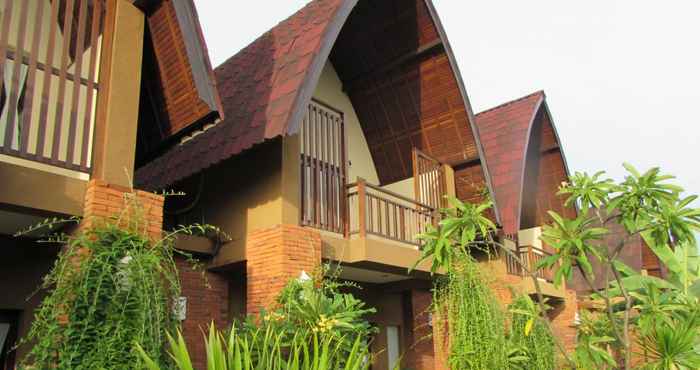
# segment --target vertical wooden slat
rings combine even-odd
[[[390,221],[389,204],[386,200],[382,200],[384,207],[385,213],[384,218],[385,228],[385,235],[390,235],[391,230],[390,229]]]
[[[22,123],[16,122],[17,116],[17,106],[22,87],[20,84],[20,75],[24,57],[24,42],[27,34],[26,30],[27,26],[29,2],[25,0],[22,3],[20,14],[18,34],[13,67],[11,81],[11,85],[9,86],[8,115],[3,147],[7,150],[12,150],[11,146],[15,135],[15,127]],[[4,79],[4,75],[0,73],[0,78]],[[3,56],[2,62],[6,61]]]
[[[69,132],[67,144],[68,146],[67,151],[66,162],[70,165],[74,165],[74,157],[79,105],[81,84],[79,79],[82,75],[83,56],[84,52],[85,33],[87,13],[87,0],[79,0],[78,11],[78,29],[75,62],[74,60],[76,78],[73,82],[73,87],[71,103],[72,104],[69,119]]]
[[[359,235],[362,239],[366,237],[367,207],[367,197],[365,184],[365,180],[360,178],[357,183],[358,205],[358,215]],[[371,222],[371,211],[370,213],[370,224]]]
[[[310,194],[308,190],[309,186],[309,182],[307,176],[309,164],[308,161],[308,137],[309,125],[308,121],[310,116],[310,110],[307,109],[306,117],[303,121],[301,135],[302,133],[302,167],[303,169],[301,174],[302,184],[301,188],[302,194],[301,200],[302,206],[302,219],[305,225],[308,225],[309,215],[309,196]]]
[[[332,197],[332,204],[333,226],[335,232],[341,232],[340,219],[340,202],[339,200],[341,185],[338,180],[338,176],[337,172],[338,166],[336,153],[338,144],[337,137],[337,121],[334,117],[331,126],[331,138],[332,142],[331,146],[332,150],[331,181]]]
[[[0,59],[0,80],[0,89],[4,89],[4,70],[6,62],[7,49],[9,38],[11,22],[11,16],[13,11],[13,7],[14,1],[6,1],[3,15],[2,24],[2,34],[0,34]]]
[[[29,135],[32,128],[32,117],[37,66],[42,37],[44,33],[42,27],[43,23],[44,5],[42,2],[37,2],[37,11],[35,15],[35,22],[33,30],[31,48],[29,51],[30,57],[25,95],[25,103],[22,120],[23,124],[20,145],[20,152],[27,156],[29,145]],[[43,73],[50,73],[48,70]]]
[[[401,205],[400,206],[399,213],[400,221],[399,219],[400,227],[400,234],[401,238],[405,239],[409,239],[408,238],[406,234],[406,224],[405,211],[405,207]]]
[[[330,201],[329,190],[329,168],[328,147],[330,144],[328,140],[328,112],[323,112],[321,119],[321,130],[322,134],[321,138],[322,144],[322,152],[323,180],[324,196],[321,203],[325,206],[324,212],[325,216],[325,224],[326,228],[330,228],[330,209],[329,205]]]
[[[340,116],[340,128],[339,132],[340,144],[340,180],[341,188],[343,193],[341,199],[341,214],[346,215],[345,220],[343,223],[343,227],[347,230],[349,227],[349,212],[346,193],[347,189],[345,185],[347,182],[347,152],[345,136],[344,114],[341,111]],[[345,232],[347,236],[347,231]]]
[[[63,124],[63,117],[65,93],[67,82],[67,71],[70,58],[70,48],[72,29],[72,21],[74,10],[74,0],[66,0],[65,15],[63,31],[64,38],[63,42],[58,87],[58,92],[56,108],[55,123],[52,151],[52,161],[58,161],[61,147],[61,140]]]
[[[92,122],[93,101],[95,94],[95,84],[97,69],[97,63],[99,35],[103,33],[102,25],[103,25],[103,0],[97,0],[93,2],[93,7],[91,31],[91,38],[90,42],[91,48],[87,87],[86,106],[85,115],[83,125],[82,149],[81,158],[81,167],[88,168],[88,157],[90,145],[90,138]]]
[[[317,139],[317,110],[314,106],[313,109],[312,120],[310,124],[311,130],[310,129],[311,135],[312,148],[311,149],[313,165],[313,193],[312,197],[313,201],[313,215],[314,225],[320,226],[319,217],[319,210],[320,206],[318,198],[319,194],[318,193],[318,161],[317,148],[318,144]]]
[[[48,114],[51,93],[52,75],[51,71],[53,66],[58,23],[58,13],[59,1],[51,1],[51,8],[50,21],[49,42],[47,47],[46,62],[47,69],[44,72],[44,78],[42,88],[42,102],[39,117],[39,125],[37,143],[37,157],[44,157],[44,145],[45,145]]]
[[[394,227],[393,232],[396,238],[399,238],[399,231],[398,218],[399,220],[398,212],[399,214],[398,206],[395,202],[393,205],[393,218],[394,222],[393,225]]]
[[[306,169],[305,160],[305,143],[304,143],[306,132],[306,117],[302,121],[300,133],[300,203],[301,209],[300,211],[301,217],[300,217],[302,225],[306,225],[306,207],[305,203],[306,199],[305,194],[305,187],[306,183],[305,178]]]

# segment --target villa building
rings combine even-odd
[[[434,222],[447,194],[466,201],[478,201],[490,196],[497,202],[491,217],[503,227],[505,241],[532,266],[547,253],[536,236],[547,209],[566,211],[555,192],[568,173],[542,92],[474,117],[462,79],[444,30],[430,1],[404,0],[391,2],[351,1],[313,1],[214,69],[225,118],[211,124],[203,124],[176,144],[163,146],[135,173],[138,187],[150,190],[169,189],[187,194],[165,204],[165,228],[188,223],[207,223],[219,226],[231,239],[182,238],[177,247],[195,254],[208,265],[208,290],[202,278],[183,263],[183,294],[187,299],[188,314],[183,323],[190,345],[199,347],[199,328],[214,319],[220,326],[270,305],[287,280],[317,269],[322,262],[342,265],[340,277],[357,283],[364,288],[356,294],[379,311],[369,319],[380,329],[372,348],[379,353],[374,369],[388,369],[397,359],[396,354],[404,352],[403,367],[429,370],[436,366],[429,314],[432,281],[427,262],[408,272],[421,253],[415,235]],[[551,284],[551,272],[540,272],[541,285],[571,345],[574,337],[575,295]],[[534,285],[510,258],[486,263],[501,273],[500,295],[507,304],[507,285],[534,295]],[[204,351],[195,351],[195,361],[204,362]]]
[[[431,0],[314,0],[212,71],[192,0],[0,0],[1,109],[0,122],[0,229],[3,258],[0,262],[0,323],[0,364],[9,369],[27,350],[10,351],[16,339],[26,334],[42,292],[32,295],[55,260],[61,246],[36,244],[36,235],[14,238],[9,235],[48,216],[108,216],[124,209],[123,194],[134,192],[148,208],[149,231],[155,236],[179,224],[204,223],[220,227],[229,237],[181,237],[176,247],[191,253],[205,265],[206,280],[183,260],[178,261],[186,308],[182,325],[196,367],[204,368],[206,356],[200,330],[214,320],[220,327],[270,305],[287,280],[317,270],[324,261],[343,267],[339,275],[364,287],[355,293],[378,311],[369,319],[380,329],[372,347],[379,355],[372,369],[389,369],[403,352],[402,367],[418,369],[441,367],[431,336],[432,324],[429,312],[433,279],[427,262],[408,272],[421,253],[415,235],[437,221],[447,195],[466,201],[495,200],[490,216],[500,227],[498,238],[532,267],[551,250],[538,239],[548,209],[573,217],[575,213],[555,193],[569,173],[544,93],[539,92],[475,115],[446,35]],[[552,271],[537,272],[558,333],[570,349],[575,340],[576,293],[552,284]],[[534,285],[511,257],[483,261],[494,273],[493,288],[505,305],[512,299],[509,287],[534,295]],[[166,200],[150,191],[181,191],[186,195]]]
[[[13,350],[17,339],[26,335],[44,292],[37,291],[61,249],[59,245],[37,243],[38,233],[12,238],[15,232],[50,217],[82,216],[86,219],[118,213],[124,208],[124,193],[131,193],[136,157],[149,147],[137,148],[137,137],[167,139],[190,125],[219,118],[221,111],[211,69],[192,2],[176,0],[131,1],[127,0],[0,0],[0,194],[0,346],[0,369],[12,369],[28,351],[27,345]],[[138,190],[137,194],[148,211],[149,232],[157,236],[162,230],[162,197]]]

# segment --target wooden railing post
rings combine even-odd
[[[359,232],[360,238],[366,238],[366,202],[367,198],[366,193],[366,180],[362,178],[358,178],[357,181],[358,207],[358,220]]]
[[[346,240],[350,235],[350,230],[351,224],[350,220],[351,214],[350,209],[351,203],[350,205],[349,185],[343,185],[342,190],[342,196],[343,198],[341,202],[341,214],[343,218],[341,222],[343,229],[343,236]]]

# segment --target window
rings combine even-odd
[[[395,367],[399,360],[400,348],[399,327],[395,326],[387,326],[386,330],[387,338],[387,345],[388,369],[390,370]]]

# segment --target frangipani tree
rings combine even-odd
[[[554,212],[548,212],[553,222],[543,228],[542,240],[555,249],[553,255],[542,260],[536,268],[555,268],[555,285],[571,279],[575,270],[579,271],[597,298],[604,302],[604,316],[584,313],[579,335],[579,346],[575,355],[567,354],[558,342],[561,351],[569,366],[578,369],[594,369],[631,368],[634,351],[646,359],[645,367],[651,369],[700,369],[700,307],[698,303],[699,279],[700,274],[695,233],[700,231],[700,211],[691,206],[696,197],[682,197],[683,189],[670,182],[673,176],[663,175],[657,167],[642,173],[625,163],[628,174],[621,183],[605,178],[605,173],[575,173],[557,194],[567,196],[566,204],[579,210],[577,217],[568,219]],[[451,198],[451,208],[443,211],[442,222],[418,236],[425,243],[421,260],[432,259],[432,272],[447,272],[447,287],[462,287],[468,285],[454,280],[464,279],[464,274],[453,274],[464,270],[463,261],[470,261],[471,252],[476,249],[510,254],[530,277],[535,285],[541,320],[551,328],[536,274],[509,249],[493,238],[496,227],[485,214],[492,203],[470,204]],[[660,259],[666,272],[664,279],[643,275],[627,266],[619,258],[624,249],[629,247],[629,240],[640,236]],[[612,246],[605,243],[613,222],[623,226],[625,235]],[[594,264],[603,264],[604,289],[596,289]],[[454,294],[455,309],[465,310],[464,298],[482,294],[475,289],[471,295]],[[486,304],[481,309],[489,317],[494,316]],[[619,355],[621,364],[616,363],[614,353]],[[522,360],[520,351],[512,357]],[[466,361],[468,368],[478,368]],[[448,334],[459,336],[461,332]]]
[[[604,171],[595,174],[577,173],[560,189],[559,194],[568,196],[567,204],[577,206],[580,211],[576,219],[566,219],[554,212],[549,212],[553,222],[543,228],[542,240],[555,249],[555,253],[541,262],[540,267],[552,267],[559,264],[555,274],[555,285],[571,277],[577,268],[589,286],[604,303],[610,337],[584,338],[583,342],[607,343],[621,353],[623,369],[631,368],[635,340],[641,350],[639,354],[647,358],[645,367],[656,369],[700,369],[700,307],[697,302],[700,288],[698,256],[695,235],[700,229],[700,210],[690,207],[697,196],[682,197],[683,188],[669,182],[674,177],[662,174],[657,167],[640,174],[632,165],[624,164],[628,174],[620,183],[604,178]],[[629,239],[640,236],[659,258],[667,272],[664,279],[640,274],[624,264],[619,258],[624,249],[629,247]],[[615,245],[607,245],[603,242],[611,223],[619,223],[626,233]],[[604,264],[604,289],[596,290],[593,263]],[[596,366],[614,366],[604,355]]]

